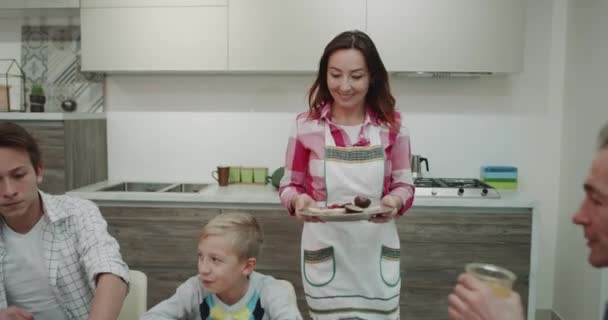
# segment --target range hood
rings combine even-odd
[[[384,0],[382,1],[367,1],[366,33],[373,39],[387,70],[395,74],[409,77],[428,78],[474,78],[492,75],[503,76],[523,72],[524,63],[525,33],[527,0]]]

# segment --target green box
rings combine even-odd
[[[229,183],[240,183],[241,181],[241,167],[239,166],[231,166],[229,170]]]
[[[267,183],[268,175],[268,168],[264,167],[259,167],[257,168],[253,168],[253,182],[257,184],[265,184]]]
[[[249,167],[242,167],[241,170],[241,182],[244,183],[253,183],[253,168]]]
[[[517,181],[509,181],[489,180],[483,180],[484,182],[493,187],[496,189],[508,190],[512,190],[517,189],[517,185],[518,185]]]

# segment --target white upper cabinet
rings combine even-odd
[[[226,6],[229,0],[80,0],[82,8],[102,8],[135,7],[173,7],[196,6]]]
[[[155,7],[81,8],[82,58],[82,69],[88,71],[209,71],[227,70],[227,7],[215,6],[171,7]]]
[[[26,8],[78,8],[80,4],[78,0],[25,0]]]
[[[0,9],[23,9],[24,7],[24,1],[22,0],[1,0],[0,3]]]
[[[82,68],[88,71],[211,71],[250,72],[315,72],[325,45],[340,32],[356,29],[364,30],[372,37],[389,71],[470,72],[512,73],[522,71],[525,27],[525,0],[81,0]],[[79,0],[24,0],[38,3],[67,2]],[[17,0],[0,0],[6,6],[15,4]]]
[[[0,0],[0,9],[26,9],[49,8],[78,8],[80,4],[78,0]]]
[[[233,71],[315,71],[318,67],[318,62],[325,46],[332,38],[341,32],[354,29],[365,30],[365,12],[366,0],[229,0],[229,69]]]
[[[508,73],[521,71],[523,67],[523,59],[525,20],[525,0],[374,0],[367,2],[367,32],[377,45],[387,69],[391,71],[480,72]]]

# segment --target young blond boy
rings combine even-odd
[[[293,289],[280,280],[255,272],[256,261],[263,239],[261,228],[253,216],[243,213],[224,213],[213,218],[202,228],[198,246],[198,275],[192,277],[178,287],[174,295],[151,309],[142,316],[144,320],[160,319],[267,320],[302,319],[295,302]]]

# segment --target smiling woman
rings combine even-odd
[[[338,35],[326,46],[320,60],[318,74],[309,91],[309,112],[298,115],[288,142],[285,172],[279,190],[281,201],[291,214],[304,222],[301,245],[302,277],[310,313],[314,319],[361,318],[370,319],[399,319],[400,277],[400,244],[394,219],[398,217],[411,207],[414,193],[410,164],[410,141],[407,129],[401,126],[401,116],[395,109],[395,100],[390,91],[387,72],[372,40],[362,31],[347,31]],[[368,220],[359,221],[323,222],[321,216],[305,215],[308,208],[342,206],[351,202],[355,196],[370,198],[370,204],[393,208],[385,213],[370,216]]]

